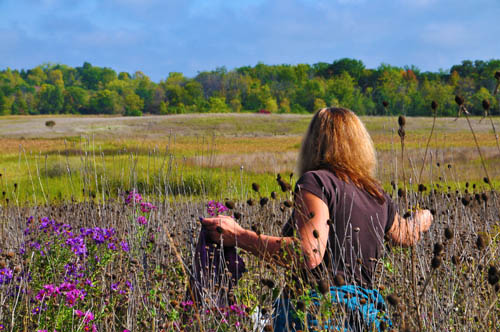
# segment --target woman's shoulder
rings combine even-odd
[[[334,192],[336,192],[340,180],[331,171],[323,169],[304,172],[298,180],[295,186],[295,193],[303,189],[304,189],[315,194],[321,198],[330,197],[334,196]]]

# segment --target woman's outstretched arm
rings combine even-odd
[[[263,259],[270,259],[281,265],[291,264],[293,260],[297,260],[300,264],[312,269],[321,263],[326,249],[329,227],[327,223],[329,216],[328,208],[322,200],[313,194],[304,190],[296,196],[295,219],[299,238],[271,236],[257,233],[243,228],[232,218],[227,216],[218,216],[214,218],[206,218],[201,221],[208,230],[211,238],[216,241],[222,241],[225,246],[237,246]]]

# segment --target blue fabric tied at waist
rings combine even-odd
[[[323,326],[319,326],[319,323],[315,317],[307,313],[307,325],[310,331],[320,330],[349,332],[360,331],[383,331],[383,324],[387,329],[393,326],[392,322],[386,314],[386,307],[384,299],[377,290],[364,288],[359,286],[351,285],[346,285],[340,287],[330,286],[330,299],[332,304],[337,304],[342,305],[346,313],[343,326],[336,322],[334,326],[330,321],[322,322]],[[280,298],[275,302],[274,327],[274,332],[296,331],[305,329],[304,325],[291,304],[289,299],[285,298]],[[310,291],[309,295],[314,306],[320,307],[320,296],[314,291]]]

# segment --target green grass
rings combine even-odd
[[[261,184],[263,196],[280,189],[275,182],[274,160],[288,160],[287,166],[281,168],[283,173],[293,172],[294,159],[311,116],[307,115],[204,114],[203,115],[141,118],[83,117],[61,117],[68,122],[55,124],[59,132],[43,128],[37,132],[30,129],[37,122],[43,122],[50,117],[8,117],[26,127],[17,127],[15,135],[3,130],[4,137],[0,139],[0,183],[1,199],[29,203],[70,199],[81,200],[88,196],[105,197],[118,195],[119,191],[135,188],[152,195],[174,194],[191,198],[211,197],[244,199],[252,182]],[[484,175],[478,153],[464,119],[441,118],[437,120],[436,130],[431,141],[423,181],[438,183],[445,187],[464,188],[465,182],[481,182]],[[399,182],[401,178],[400,140],[394,130],[398,120],[394,117],[362,117],[371,134],[379,155],[379,175],[386,188],[395,177],[394,172],[397,164]],[[407,178],[419,172],[432,118],[408,118],[406,134],[406,157],[411,159],[413,167],[405,160]],[[475,127],[491,180],[497,188],[500,171],[496,166],[500,161],[490,123],[475,118],[471,120]],[[100,132],[94,129],[106,126],[120,128],[119,132],[113,134]],[[74,131],[75,127],[94,130],[79,137]],[[249,160],[242,170],[236,160]],[[446,164],[453,164],[453,169],[446,169]],[[440,162],[443,166],[438,168],[435,162]],[[0,127],[9,125],[2,121]],[[88,125],[95,120],[99,122]]]

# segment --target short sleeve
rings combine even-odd
[[[331,195],[323,180],[316,172],[311,171],[305,173],[300,177],[295,186],[295,194],[297,194],[302,190],[308,191],[324,201],[327,206],[330,206],[330,199]]]
[[[387,215],[388,218],[385,229],[385,234],[389,231],[393,224],[397,209],[395,203],[388,194],[385,193],[385,198],[388,210]]]

